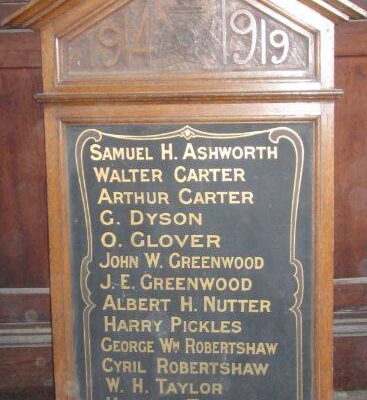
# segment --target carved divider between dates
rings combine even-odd
[[[304,163],[304,145],[298,133],[288,127],[283,127],[251,132],[218,134],[201,131],[187,125],[182,128],[174,131],[161,134],[145,135],[119,135],[107,133],[94,129],[87,129],[80,134],[77,140],[75,148],[75,159],[83,206],[87,237],[87,255],[82,259],[80,274],[80,283],[81,293],[85,306],[83,313],[83,328],[85,363],[86,393],[86,400],[93,400],[93,382],[90,335],[90,314],[96,305],[91,298],[91,292],[88,287],[87,282],[90,273],[89,266],[93,259],[93,239],[88,197],[84,173],[83,156],[85,146],[88,141],[100,142],[104,136],[116,139],[130,141],[158,141],[175,138],[182,138],[188,141],[197,138],[203,138],[215,140],[243,139],[262,134],[268,134],[269,140],[276,144],[282,139],[287,140],[292,144],[296,157],[290,221],[289,246],[289,262],[294,268],[294,275],[297,285],[297,291],[293,294],[295,301],[290,310],[295,317],[296,333],[297,400],[303,400],[303,348],[302,315],[301,309],[304,292],[304,275],[303,266],[296,256],[296,237],[299,201]]]

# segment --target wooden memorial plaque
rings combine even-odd
[[[334,88],[333,65],[334,22],[363,13],[347,1],[315,6],[313,1],[281,0],[131,0],[65,0],[57,2],[39,0],[7,20],[8,25],[41,29],[45,91],[36,97],[45,104],[53,336],[57,399],[114,400],[172,399],[331,400],[332,384],[333,127],[334,99],[341,93]]]

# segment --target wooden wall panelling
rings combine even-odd
[[[44,133],[42,108],[33,98],[33,94],[42,90],[40,42],[37,34],[25,31],[1,30],[0,35],[0,221],[1,230],[0,243],[0,399],[5,400],[25,399],[42,400],[53,398],[53,376],[50,319],[50,311],[47,230],[44,141]],[[0,16],[4,9],[5,3],[0,1]]]
[[[336,113],[335,154],[335,280],[334,367],[334,384],[337,389],[354,390],[367,388],[367,250],[366,242],[367,232],[367,159],[366,155],[367,145],[367,109],[366,105],[367,81],[367,23],[362,21],[339,25],[336,30],[336,87],[344,89],[345,95],[337,102]]]
[[[349,390],[353,391],[367,388],[367,383],[366,364],[367,354],[366,337],[335,337],[334,366],[334,381],[336,385],[335,389]]]
[[[340,26],[337,31],[338,55],[336,59],[336,85],[345,91],[343,98],[337,103],[336,123],[337,127],[336,134],[335,159],[337,160],[335,173],[336,187],[336,221],[337,229],[335,233],[335,278],[367,277],[367,249],[366,245],[367,229],[367,206],[366,202],[367,194],[367,159],[366,155],[367,143],[367,117],[365,96],[367,92],[367,46],[358,49],[357,53],[351,53],[350,48],[356,42],[367,43],[367,23],[363,22],[356,24],[352,23],[344,28]],[[352,32],[353,27],[356,27],[355,36]]]
[[[0,376],[0,399],[5,400],[50,400],[54,398],[53,389],[53,378],[52,353],[50,347],[29,347],[27,348],[10,348],[0,349],[1,353]]]
[[[367,55],[366,27],[366,21],[356,21],[354,22],[342,24],[336,27],[336,31],[335,52],[336,62],[341,61],[339,59],[352,56],[360,56],[362,57]],[[337,72],[338,72],[337,79],[341,79],[342,70],[340,66]]]
[[[27,31],[20,31],[16,33],[12,32],[9,30],[0,30],[0,69],[9,68],[37,68],[41,69],[41,60],[40,39],[38,34]],[[37,78],[37,87],[39,87],[38,76]]]
[[[1,200],[0,221],[2,232],[0,239],[0,262],[1,268],[0,283],[1,287],[48,287],[48,281],[47,246],[45,189],[42,116],[40,112],[40,108],[28,94],[39,88],[40,82],[40,71],[29,69],[7,69],[0,71],[0,107],[2,111],[0,118],[0,123],[2,130],[0,137],[1,156],[0,163],[1,175],[0,196]]]
[[[33,98],[32,94],[41,90],[42,84],[41,69],[35,67],[35,56],[28,57],[29,45],[29,39],[24,41],[24,34],[17,38],[19,42],[17,53],[21,51],[19,47],[24,42],[26,51],[24,57],[22,67],[13,67],[12,57],[8,58],[8,64],[4,61],[0,71],[0,124],[1,128],[0,141],[1,156],[0,161],[0,224],[2,228],[0,239],[0,287],[48,287],[48,271],[47,226],[45,185],[44,136],[42,108]],[[0,35],[0,59],[7,59],[7,36]],[[35,47],[32,52],[37,52],[38,47],[34,39]],[[9,40],[9,47],[17,39]]]

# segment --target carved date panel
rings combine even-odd
[[[309,31],[254,0],[133,0],[122,4],[110,11],[69,32],[59,39],[59,59],[61,63],[61,80],[69,80],[96,77],[122,76],[126,77],[147,74],[212,74],[218,77],[218,72],[231,72],[241,76],[288,77],[303,77],[308,78],[314,76],[315,33]]]

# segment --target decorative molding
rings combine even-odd
[[[0,348],[29,347],[51,347],[51,325],[48,321],[44,323],[28,323],[0,324]]]
[[[202,93],[137,93],[41,93],[34,96],[36,100],[42,103],[94,103],[98,100],[99,103],[105,102],[122,103],[128,102],[135,103],[166,103],[187,102],[200,103],[206,100],[221,102],[280,102],[289,101],[296,102],[333,101],[343,95],[343,91],[338,89],[331,90],[295,91],[282,92],[278,91],[250,92]]]
[[[51,347],[51,323],[45,318],[49,319],[49,312],[45,313],[44,308],[49,308],[49,302],[50,288],[0,288],[0,299],[2,298],[3,304],[8,304],[10,298],[13,303],[13,295],[22,305],[27,303],[28,307],[24,309],[21,307],[13,309],[18,319],[16,322],[9,320],[7,313],[3,311],[0,326],[0,348],[27,347]],[[28,319],[26,314],[30,312]],[[45,300],[40,303],[40,299]],[[30,317],[34,317],[33,321]],[[25,321],[21,320],[25,317]]]
[[[33,33],[35,32],[30,29],[26,28],[22,28],[16,29],[17,28],[12,29],[6,28],[0,28],[0,35],[5,34],[13,34],[26,33],[30,33],[35,34]]]
[[[366,297],[362,294],[367,292],[367,277],[353,277],[349,278],[342,278],[334,279],[335,298],[334,325],[334,337],[367,337],[367,310]]]
[[[23,295],[44,294],[50,294],[50,289],[48,288],[0,288],[0,295],[19,295],[19,294]]]
[[[342,278],[334,279],[334,284],[335,286],[340,285],[346,285],[367,284],[367,277],[353,277],[351,278]]]
[[[367,392],[365,391],[357,391],[351,390],[353,391],[336,391],[334,394],[334,400],[365,400],[367,397]]]
[[[356,312],[352,311],[348,312],[334,312],[334,337],[367,337],[367,309],[363,312]]]

